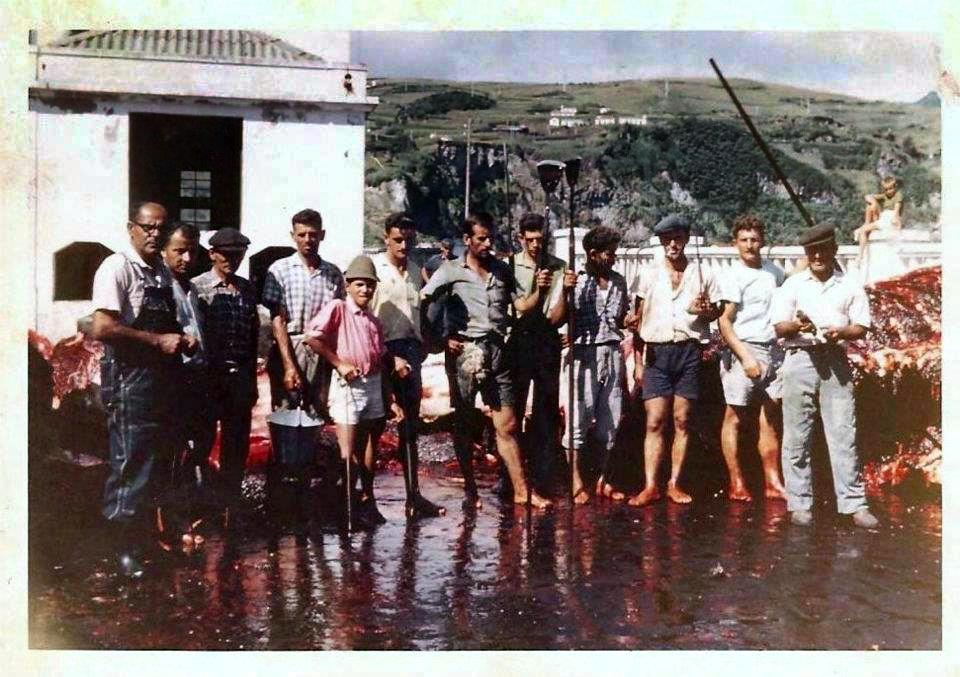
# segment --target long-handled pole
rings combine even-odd
[[[742,119],[779,180],[787,191],[793,203],[809,227],[815,227],[814,220],[802,204],[769,148],[762,138],[731,87],[721,72],[715,60],[711,58],[709,62],[719,79],[724,89],[730,97]]]
[[[570,451],[570,457],[568,461],[570,475],[571,507],[574,507],[573,484],[574,464],[577,460],[573,450],[574,430],[575,384],[574,361],[573,357],[575,320],[574,305],[574,290],[570,289],[567,300],[567,312],[569,344],[568,348],[569,354],[567,417],[568,447]],[[579,177],[581,158],[575,158],[564,162],[564,172],[570,189],[569,200],[568,231],[568,265],[571,270],[576,270],[575,223],[575,188]]]

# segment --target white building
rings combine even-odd
[[[571,117],[576,115],[578,110],[576,107],[570,107],[562,106],[558,109],[552,110],[550,114],[551,116],[564,117]]]
[[[647,115],[636,117],[638,116],[618,116],[618,125],[628,125],[647,126]]]
[[[609,126],[616,125],[616,118],[613,116],[609,116],[597,115],[594,119],[594,126]]]
[[[316,55],[260,32],[200,30],[109,30],[72,32],[52,40],[34,39],[31,49],[37,75],[29,90],[33,182],[31,204],[34,227],[34,328],[54,340],[74,332],[76,318],[90,311],[92,275],[102,259],[129,244],[125,225],[131,205],[144,200],[161,201],[168,209],[170,218],[197,224],[205,242],[217,227],[239,227],[253,242],[240,273],[258,278],[272,260],[289,252],[290,216],[306,207],[322,213],[327,235],[320,253],[343,267],[362,247],[365,133],[366,117],[379,101],[366,95],[367,66],[349,64],[349,34],[331,34],[328,50]]]

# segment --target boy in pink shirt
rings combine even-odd
[[[403,414],[389,389],[390,379],[381,377],[384,369],[391,370],[393,364],[386,350],[381,323],[367,309],[376,289],[378,280],[372,260],[365,256],[357,256],[345,272],[347,298],[329,301],[309,323],[305,343],[335,368],[328,399],[328,410],[336,425],[336,432],[342,460],[350,459],[359,468],[362,486],[360,520],[368,525],[385,522],[375,503],[373,488],[375,465],[374,453],[385,425],[385,402],[389,403],[390,411],[397,420],[402,420]],[[362,464],[356,463],[358,451],[367,448]]]

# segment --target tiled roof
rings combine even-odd
[[[80,32],[60,38],[49,44],[49,48],[87,50],[132,56],[155,57],[271,63],[307,62],[322,63],[323,59],[286,42],[262,32],[239,30],[95,30]]]

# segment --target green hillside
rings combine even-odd
[[[570,84],[465,83],[375,78],[369,92],[382,102],[368,119],[367,182],[373,189],[396,179],[405,185],[408,205],[426,233],[449,234],[462,216],[466,127],[469,118],[474,151],[471,181],[471,207],[486,208],[502,219],[507,215],[502,146],[507,143],[510,157],[510,211],[515,217],[527,209],[544,209],[532,170],[536,160],[582,156],[585,168],[578,220],[587,225],[600,221],[641,235],[658,215],[674,209],[694,210],[712,239],[722,239],[735,211],[759,211],[785,243],[793,240],[802,223],[774,185],[772,173],[755,148],[726,93],[715,80],[630,81]],[[926,96],[921,105],[873,101],[745,80],[732,80],[735,91],[819,221],[833,221],[845,234],[856,227],[863,205],[862,194],[875,191],[880,170],[902,177],[908,198],[907,225],[925,225],[937,221],[939,209],[940,145],[940,110]],[[549,127],[550,111],[573,106],[584,126],[569,128]],[[594,121],[604,108],[603,116],[646,118],[645,126],[595,126]],[[375,228],[378,206],[367,212]]]

